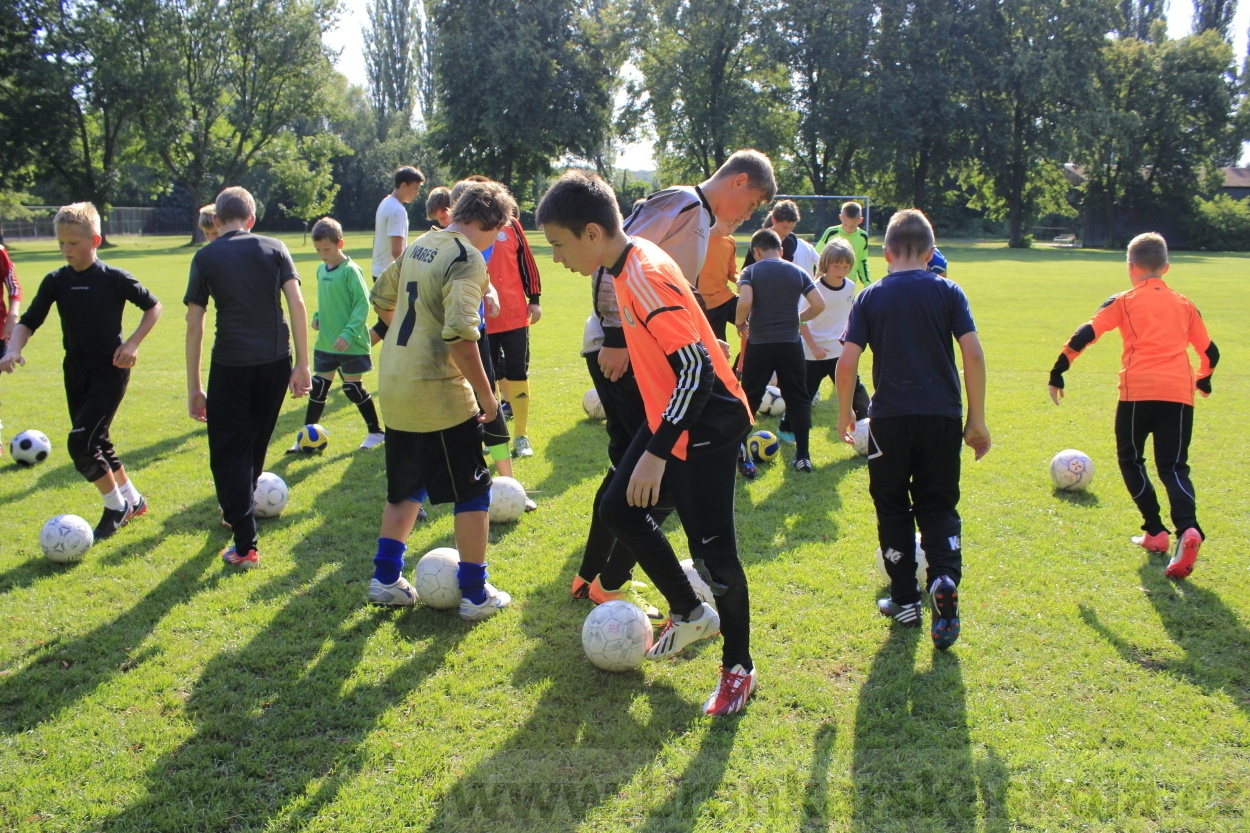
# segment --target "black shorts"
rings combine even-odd
[[[333,374],[337,369],[343,376],[362,375],[373,368],[371,354],[357,355],[350,355],[318,350],[314,350],[313,361],[313,371],[318,374]]]
[[[482,454],[483,428],[475,417],[450,428],[430,433],[409,432],[387,427],[385,449],[387,480],[387,500],[394,505],[409,499],[423,487],[428,491],[430,504],[460,503],[489,491],[492,482],[486,461]]]
[[[494,370],[496,378],[511,381],[524,381],[528,380],[529,349],[528,326],[490,334],[490,346]]]

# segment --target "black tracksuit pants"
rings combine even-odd
[[[484,440],[487,448],[499,445],[507,445],[511,439],[506,423],[506,419],[501,408],[499,408],[493,421],[484,425]],[[491,344],[488,334],[484,328],[480,332],[480,337],[478,341],[478,351],[488,382],[493,391],[496,384],[496,377],[492,355]]]
[[[1155,490],[1148,477],[1145,462],[1145,443],[1148,436],[1153,436],[1153,446],[1156,469],[1168,495],[1172,522],[1177,534],[1192,527],[1202,533],[1196,518],[1196,499],[1187,460],[1193,425],[1194,409],[1190,404],[1162,401],[1120,401],[1117,408],[1115,422],[1118,462],[1125,485],[1143,517],[1143,530],[1152,535],[1166,530],[1161,519],[1161,510]]]
[[[752,413],[757,412],[769,381],[775,372],[777,376],[778,386],[785,402],[788,428],[793,431],[808,431],[811,426],[811,396],[808,391],[806,377],[806,363],[801,342],[769,343],[759,344],[749,341],[745,349],[742,373],[742,385]]]
[[[125,395],[131,370],[114,367],[110,360],[99,364],[85,365],[67,356],[63,362],[64,384],[72,426],[67,439],[67,450],[76,469],[86,480],[93,482],[122,466],[110,438],[111,423]]]
[[[277,421],[289,382],[292,368],[290,356],[267,364],[241,367],[212,363],[209,372],[206,409],[210,464],[218,499],[225,521],[231,525],[237,552],[242,555],[257,547],[256,525],[253,510],[254,494],[258,477],[263,472],[267,448]]]

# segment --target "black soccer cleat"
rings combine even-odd
[[[948,649],[958,640],[960,633],[960,624],[958,610],[958,590],[953,580],[948,576],[943,575],[935,579],[930,587],[930,593],[933,615],[931,627],[931,636],[936,648],[944,650]]]
[[[126,524],[130,516],[130,504],[128,503],[120,510],[113,510],[105,507],[100,521],[94,530],[94,541],[100,541],[106,539],[114,535],[120,528]]]

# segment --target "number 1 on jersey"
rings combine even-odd
[[[405,285],[408,295],[408,307],[397,335],[396,344],[402,347],[407,345],[415,325],[415,306],[418,296],[418,282],[412,281]]]

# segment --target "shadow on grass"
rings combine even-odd
[[[447,790],[437,803],[427,831],[442,833],[489,829],[513,831],[571,831],[579,829],[595,808],[615,797],[642,769],[652,764],[668,740],[685,732],[697,710],[664,684],[648,683],[639,672],[613,674],[595,669],[584,659],[580,644],[581,624],[591,605],[570,599],[566,581],[558,579],[528,593],[521,612],[522,627],[535,646],[518,664],[511,684],[519,688],[549,683],[528,716],[516,731]],[[571,569],[580,559],[580,551],[568,555],[566,569]]]
[[[1096,611],[1084,604],[1080,605],[1081,616],[1088,626],[1105,639],[1125,660],[1149,671],[1178,674],[1208,693],[1221,691],[1250,716],[1250,631],[1242,623],[1237,613],[1226,605],[1215,593],[1189,582],[1174,582],[1163,574],[1169,555],[1151,553],[1139,570],[1142,584],[1168,635],[1186,654],[1178,660],[1157,658],[1147,649],[1139,648],[1100,621]]]
[[[549,473],[539,484],[526,484],[539,503],[552,500],[586,479],[601,478],[606,471],[609,463],[607,452],[607,433],[603,426],[597,422],[589,420],[579,420],[565,431],[549,440],[543,455],[551,462]]]
[[[973,831],[1011,829],[1006,813],[1007,770],[989,748],[981,761],[974,756],[967,723],[965,690],[958,655],[934,650],[930,669],[920,674],[914,670],[917,645],[929,643],[923,630],[895,626],[875,658],[859,697],[851,770],[854,808],[854,831],[914,830]]]
[[[1097,494],[1092,492],[1084,491],[1068,491],[1055,488],[1053,491],[1053,496],[1058,499],[1075,506],[1086,507],[1097,507],[1100,502]]]
[[[677,787],[665,803],[650,814],[642,830],[648,833],[687,833],[695,829],[699,821],[702,805],[714,796],[724,778],[740,721],[747,718],[745,713],[714,719],[706,729],[698,751],[676,779]]]
[[[802,808],[802,819],[799,826],[800,833],[817,833],[817,831],[828,831],[830,822],[828,811],[828,785],[829,771],[833,762],[836,733],[836,724],[831,720],[822,724],[815,734],[813,746],[813,755]]]
[[[782,485],[757,503],[751,503],[750,491],[740,490],[736,496],[736,515],[751,515],[751,523],[738,523],[739,550],[744,566],[772,559],[786,550],[805,542],[825,543],[837,540],[841,526],[838,520],[841,513],[842,501],[838,487],[843,478],[863,465],[859,456],[822,463],[817,461],[812,473],[802,473],[790,468],[789,463],[778,461],[771,464],[785,466]]]

